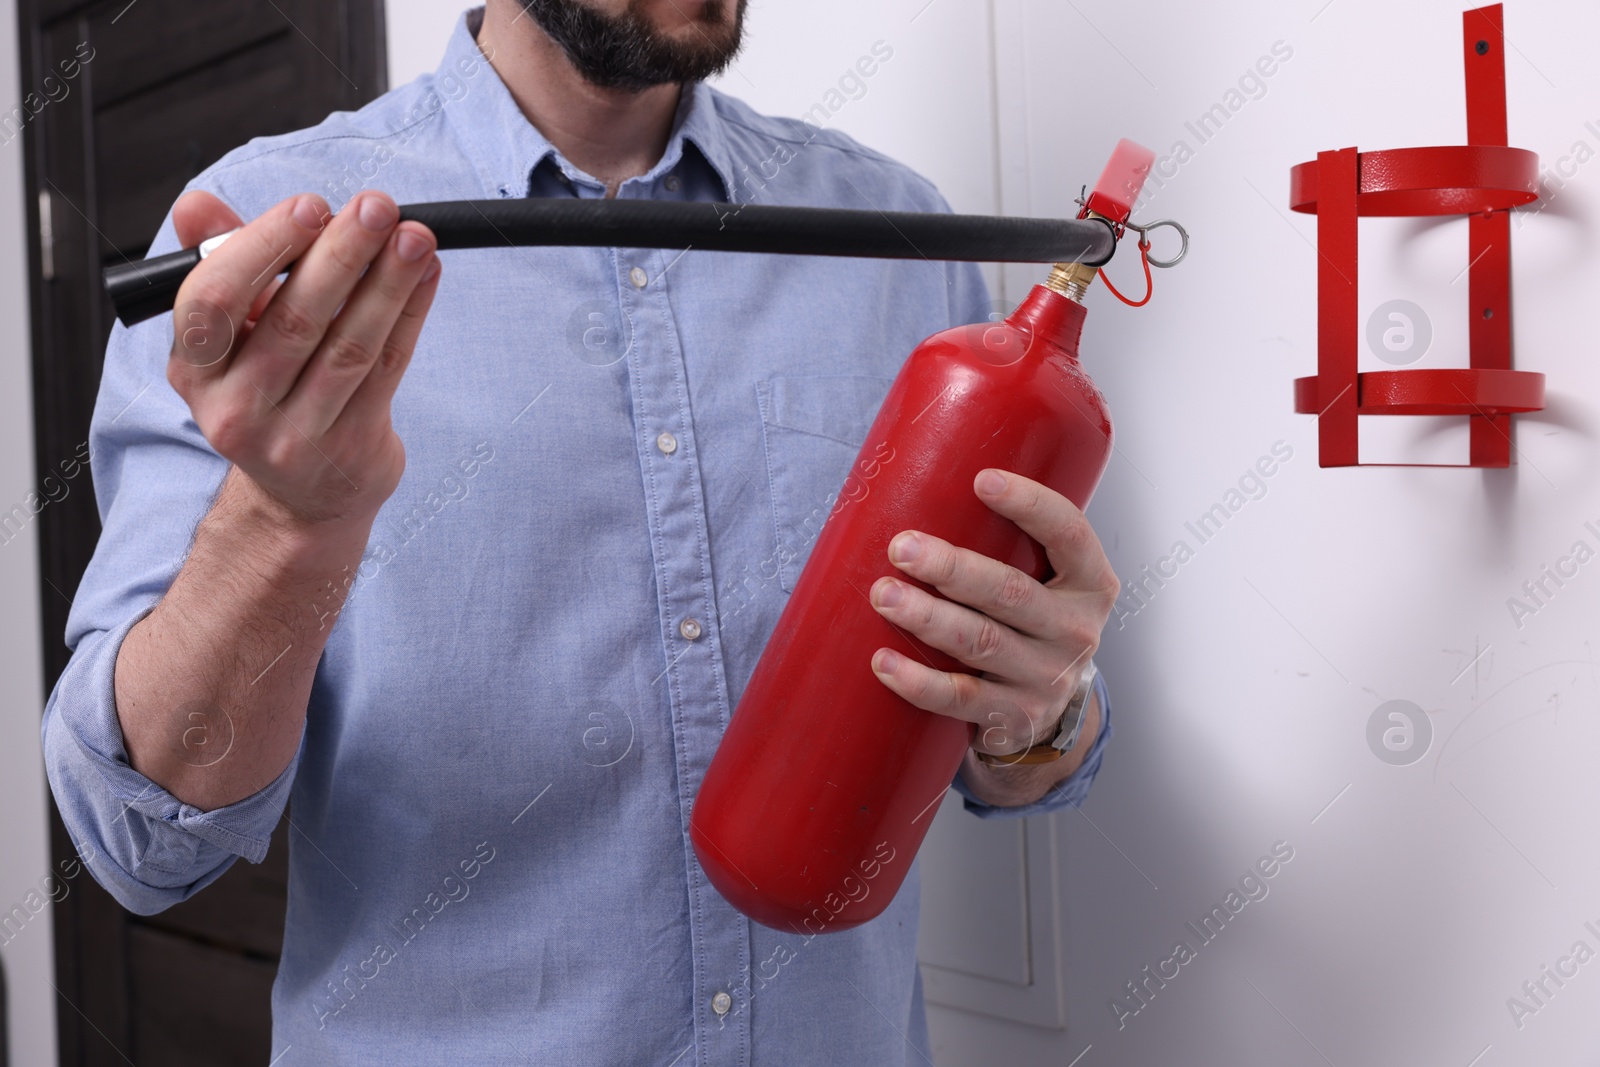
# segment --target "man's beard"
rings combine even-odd
[[[659,32],[642,11],[644,0],[629,0],[627,11],[615,16],[595,11],[582,0],[519,0],[522,6],[563,51],[582,76],[597,87],[636,92],[660,84],[702,80],[721,71],[731,62],[740,47],[745,0],[731,0],[736,6],[731,28],[720,19],[729,0],[709,0],[706,10],[707,20],[687,41],[676,41]]]

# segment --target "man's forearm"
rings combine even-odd
[[[312,529],[293,521],[234,467],[200,526],[189,556],[160,603],[125,636],[113,673],[116,709],[131,766],[178,799],[205,811],[228,805],[257,792],[284,771],[298,747],[316,667],[365,546],[370,527],[328,526]]]
[[[1008,767],[989,765],[978,759],[974,750],[967,751],[960,772],[964,781],[978,799],[995,806],[1012,807],[1030,804],[1044,798],[1055,785],[1064,780],[1078,769],[1098,738],[1102,719],[1099,695],[1095,690],[1084,710],[1085,720],[1081,734],[1072,751],[1052,762]]]

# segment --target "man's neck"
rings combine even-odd
[[[669,140],[680,93],[679,84],[658,85],[636,93],[596,87],[583,78],[558,46],[516,0],[488,0],[476,41],[524,114],[569,162],[605,183],[608,197],[614,196],[621,181],[647,172],[661,159]]]

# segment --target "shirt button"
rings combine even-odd
[[[725,992],[718,992],[712,997],[711,1004],[713,1011],[719,1016],[725,1015],[730,1010],[732,1003],[731,997]]]
[[[631,269],[629,273],[629,281],[637,288],[642,289],[647,285],[648,277],[644,270],[636,266]]]
[[[674,435],[669,432],[662,432],[656,439],[657,448],[664,454],[671,455],[677,450],[678,444]]]
[[[680,623],[679,632],[684,638],[691,641],[697,640],[702,634],[702,627],[696,618],[690,617],[685,619]],[[720,997],[726,994],[719,994]]]
[[[674,174],[670,174],[663,180],[664,187],[669,191],[677,191],[680,186],[679,178]]]

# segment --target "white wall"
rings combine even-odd
[[[1160,275],[1152,305],[1133,311],[1094,291],[1084,350],[1118,422],[1118,450],[1090,513],[1120,575],[1131,581],[1184,538],[1196,552],[1139,613],[1109,628],[1100,660],[1116,697],[1119,737],[1087,809],[1052,821],[1064,859],[1066,1031],[1024,1026],[935,1005],[930,1014],[940,1067],[985,1063],[1110,1065],[1183,1064],[1593,1064],[1600,1055],[1600,961],[1585,965],[1536,1004],[1520,988],[1583,942],[1600,953],[1600,817],[1600,675],[1592,646],[1600,564],[1584,567],[1519,628],[1506,601],[1581,540],[1600,550],[1600,495],[1592,308],[1599,285],[1600,76],[1591,58],[1600,12],[1580,0],[1517,0],[1507,8],[1510,139],[1572,175],[1543,210],[1513,221],[1516,362],[1549,375],[1549,410],[1516,420],[1520,465],[1508,471],[1317,468],[1314,419],[1292,413],[1291,379],[1315,372],[1315,219],[1287,212],[1287,170],[1322,149],[1459,143],[1465,135],[1458,0],[1232,0],[1218,4],[1032,0],[754,4],[749,49],[721,86],[771,112],[801,114],[879,37],[896,52],[834,124],[923,170],[961,210],[1063,215],[1121,135],[1166,153],[1181,137],[1195,152],[1144,211],[1185,221],[1196,239],[1189,263]],[[1364,220],[1361,314],[1394,297],[1422,305],[1436,331],[1418,367],[1465,365],[1465,221]],[[1466,445],[1461,420],[1363,420],[1364,458],[1460,461]],[[435,64],[450,20],[418,1],[390,3],[396,83]],[[1368,746],[1367,722],[1383,701],[1418,704],[1434,738],[1417,763],[1389,766]],[[1281,440],[1294,454],[1205,545],[1184,529]],[[1188,932],[1279,841],[1295,854],[1210,945]],[[1185,129],[1280,40],[1293,54],[1205,145]],[[1186,938],[1199,952],[1136,1014],[1119,1019],[1109,1002]],[[1115,263],[1112,277],[1137,292],[1131,256]],[[1038,272],[1006,272],[1012,301]],[[1506,1004],[1513,995],[1539,1010],[1517,1022]]]
[[[389,84],[394,88],[423,73],[435,70],[442,57],[450,34],[463,11],[482,4],[452,0],[386,0],[386,11]]]
[[[1519,629],[1505,601],[1581,538],[1600,547],[1581,522],[1600,515],[1593,451],[1595,377],[1589,312],[1600,274],[1593,252],[1597,166],[1581,170],[1545,211],[1513,222],[1515,337],[1518,365],[1549,374],[1550,411],[1517,421],[1521,465],[1509,471],[1316,468],[1315,420],[1291,413],[1290,379],[1315,372],[1315,219],[1287,212],[1287,170],[1321,149],[1459,143],[1465,134],[1459,3],[1322,2],[1170,6],[1158,23],[1106,1],[1068,7],[1035,0],[1015,6],[1031,58],[1030,108],[1047,98],[1044,62],[1063,44],[1083,54],[1076,73],[1106,104],[1036,125],[1028,142],[1038,212],[1066,209],[1047,181],[1090,163],[1121,133],[1166,152],[1184,129],[1280,39],[1294,54],[1146,209],[1191,224],[1194,260],[1161,277],[1152,307],[1135,313],[1100,297],[1086,339],[1090,368],[1113,404],[1124,458],[1114,460],[1093,515],[1120,574],[1131,580],[1188,534],[1185,527],[1279,439],[1295,456],[1119,633],[1113,623],[1102,659],[1120,703],[1120,742],[1084,819],[1066,822],[1070,924],[1068,997],[1075,1037],[1065,1051],[1095,1046],[1084,1066],[1162,1062],[1419,1063],[1578,1065],[1600,1053],[1600,979],[1577,976],[1518,1028],[1506,1000],[1581,939],[1600,951],[1596,856],[1579,842],[1594,840],[1600,799],[1589,766],[1596,741],[1593,613],[1600,587],[1583,571]],[[1600,29],[1592,4],[1523,1],[1508,5],[1510,140],[1553,164],[1580,140],[1600,149],[1600,81],[1579,43]],[[1438,329],[1421,367],[1465,366],[1466,222],[1363,221],[1362,316],[1395,296],[1420,303]],[[1120,1029],[1108,1000],[1154,965],[1274,841],[1289,841],[1297,856],[1225,933]],[[1464,460],[1464,426],[1366,419],[1364,458]],[[1412,766],[1386,766],[1367,745],[1367,719],[1389,699],[1415,701],[1433,728],[1432,747]]]
[[[0,953],[7,975],[11,1062],[18,1064],[56,1064],[52,917],[40,882],[51,872],[47,829],[46,786],[39,740],[44,694],[41,662],[37,530],[34,524],[0,547],[0,601],[7,609],[0,617],[0,676],[6,683],[0,714],[0,915],[20,907],[29,921],[0,934]],[[32,416],[23,153],[20,137],[0,146],[0,322],[6,323],[4,357],[0,359],[0,511],[8,511],[36,489]],[[4,110],[21,100],[28,88],[21,85],[18,65],[16,5],[13,0],[0,0],[0,83]]]

